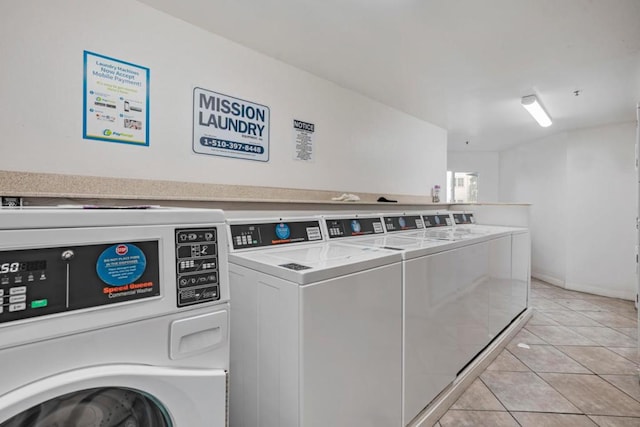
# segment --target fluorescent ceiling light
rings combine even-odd
[[[522,98],[521,102],[523,107],[529,112],[538,123],[541,127],[549,127],[552,123],[551,118],[544,108],[535,95],[530,95]]]

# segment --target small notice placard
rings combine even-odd
[[[269,161],[269,134],[270,112],[269,107],[249,101],[196,87],[193,93],[193,149],[194,153],[266,162]]]
[[[149,146],[149,90],[150,72],[148,68],[87,51],[84,52],[83,138],[104,141],[124,143]]]
[[[314,144],[315,124],[293,119],[293,145],[294,149],[293,156],[294,160],[312,162],[314,161]]]

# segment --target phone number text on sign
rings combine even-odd
[[[192,148],[195,153],[266,162],[269,161],[269,138],[270,110],[267,106],[227,95],[196,87],[193,91],[193,133]]]
[[[200,140],[200,144],[203,146],[218,148],[235,151],[253,152],[259,154],[264,154],[264,148],[260,146],[244,143],[240,143],[228,141],[203,137]]]

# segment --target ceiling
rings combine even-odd
[[[140,0],[148,5],[195,25],[333,82],[449,130],[449,150],[495,151],[567,130],[635,120],[635,106],[640,100],[640,0],[260,0]],[[541,129],[520,105],[521,96],[537,94],[554,120],[552,127]]]

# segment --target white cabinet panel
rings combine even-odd
[[[529,232],[525,232],[512,235],[512,318],[516,316],[527,307],[530,284],[530,270],[531,248],[530,236]]]

